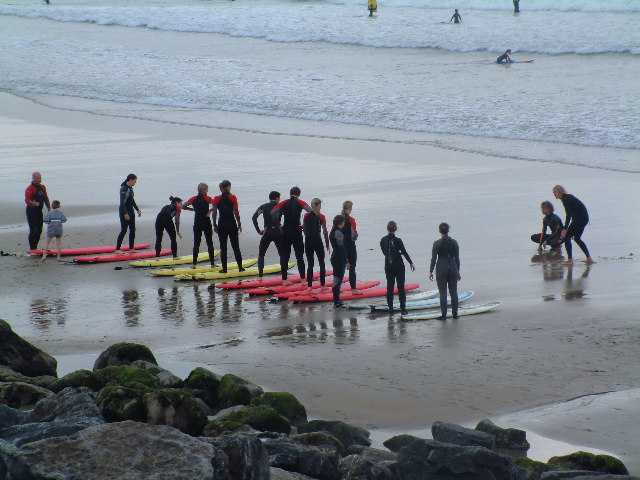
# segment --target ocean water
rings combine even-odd
[[[209,109],[382,127],[413,132],[440,133],[636,149],[640,149],[640,0],[521,0],[521,15],[513,15],[511,0],[381,0],[377,18],[367,18],[366,2],[353,0],[308,1],[128,0],[54,0],[50,6],[31,0],[0,0],[0,27],[4,35],[0,47],[0,89],[21,94],[49,94],[197,109]],[[519,60],[535,59],[534,63],[497,66],[493,60],[508,47]],[[464,20],[461,26],[447,23],[454,7],[459,8]]]

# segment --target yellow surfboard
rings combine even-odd
[[[212,272],[196,274],[186,274],[178,275],[174,277],[176,281],[201,281],[224,280],[243,277],[253,277],[258,276],[259,272],[257,267],[253,267],[241,272],[237,270],[227,272],[226,274],[217,272]],[[281,272],[281,266],[278,264],[264,266],[263,274],[273,274]],[[291,268],[296,265],[296,262],[290,262],[287,268]]]
[[[207,267],[185,268],[175,268],[157,269],[150,272],[153,276],[165,276],[188,275],[211,273],[219,273],[221,269],[221,266],[212,267],[208,265]],[[242,262],[244,268],[252,267],[257,263],[257,259],[247,259]],[[228,271],[238,271],[238,265],[234,262],[228,264]]]
[[[175,258],[177,259],[169,258],[162,258],[146,260],[141,260],[129,262],[130,266],[139,268],[160,267],[167,267],[179,265],[187,265],[192,263],[192,255],[186,255]],[[209,256],[208,252],[201,252],[197,258],[197,262],[202,262],[209,261]],[[214,254],[217,258],[221,252],[215,249]]]
[[[377,0],[368,0],[368,10],[371,12],[376,12],[378,7],[377,2]]]

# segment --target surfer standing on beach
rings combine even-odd
[[[37,249],[41,236],[43,228],[43,209],[46,205],[47,211],[51,209],[46,187],[42,183],[42,177],[40,172],[33,172],[31,182],[25,191],[26,216],[29,228],[29,234],[28,238],[30,251]]]
[[[457,24],[462,23],[462,17],[459,13],[458,9],[455,9],[454,13],[451,18],[449,23],[453,22],[453,23]]]
[[[513,0],[514,9],[514,13],[518,13],[520,12],[520,8],[519,6],[520,0]]]
[[[447,316],[447,289],[451,298],[452,314],[454,319],[458,318],[458,301],[457,282],[461,279],[460,270],[459,245],[453,238],[449,237],[450,226],[444,222],[439,225],[440,239],[434,242],[432,250],[432,255],[430,265],[430,274],[429,278],[432,282],[434,278],[433,272],[435,268],[436,274],[436,279],[440,297],[441,316],[439,320],[446,320]]]
[[[393,315],[394,311],[393,305],[395,285],[397,284],[400,306],[402,314],[406,314],[405,267],[403,257],[409,262],[411,270],[415,272],[415,267],[409,255],[406,250],[402,240],[395,235],[398,227],[395,221],[389,221],[387,227],[388,234],[380,240],[380,246],[385,259],[385,273],[387,281],[387,291],[386,296],[389,313]]]
[[[238,268],[240,272],[244,271],[239,243],[239,234],[242,230],[238,201],[237,196],[231,193],[231,181],[225,180],[218,184],[221,194],[213,198],[213,204],[215,208],[212,211],[212,217],[213,227],[219,238],[220,246],[222,269],[222,273],[227,273],[227,248],[228,240],[231,245]]]
[[[573,264],[571,239],[573,238],[575,242],[585,254],[587,264],[594,263],[587,246],[582,240],[582,235],[589,221],[589,215],[586,206],[576,197],[566,192],[565,188],[560,185],[556,185],[553,189],[554,196],[562,202],[565,209],[566,215],[565,223],[560,235],[561,240],[564,241],[568,259],[567,264]]]
[[[311,208],[307,203],[300,199],[301,191],[299,187],[295,186],[290,189],[290,198],[280,202],[273,208],[272,215],[275,221],[279,222],[280,218],[284,217],[282,229],[281,254],[280,258],[283,280],[287,279],[288,264],[291,254],[292,247],[295,253],[300,278],[305,278],[304,246],[304,242],[300,220],[302,211],[311,212]]]
[[[155,246],[156,256],[159,257],[161,253],[163,234],[166,231],[170,238],[173,258],[177,258],[177,241],[176,236],[182,238],[180,232],[180,217],[182,209],[182,198],[170,196],[170,203],[164,206],[157,215],[155,225],[156,239]]]
[[[344,225],[342,229],[344,236],[344,242],[346,251],[349,274],[349,282],[353,294],[360,294],[356,287],[357,283],[356,267],[357,259],[357,253],[356,242],[358,238],[357,224],[356,220],[352,215],[353,205],[353,201],[345,201],[343,204],[342,215],[345,221]]]
[[[253,224],[257,232],[261,237],[259,244],[258,261],[258,267],[259,277],[263,276],[265,257],[267,251],[271,243],[274,242],[279,255],[281,254],[281,241],[282,235],[280,223],[272,217],[271,213],[274,208],[280,201],[280,193],[276,191],[272,191],[269,195],[269,202],[263,204],[257,208],[252,217]],[[258,223],[258,218],[261,214],[263,218],[263,229],[261,230]]]
[[[315,197],[311,202],[312,212],[306,213],[304,217],[303,226],[305,237],[305,250],[307,261],[307,284],[310,289],[313,281],[314,257],[317,257],[320,271],[320,282],[321,286],[325,286],[325,248],[329,252],[330,244],[326,223],[325,215],[321,213],[321,200]]]
[[[345,223],[345,217],[342,215],[336,215],[333,220],[333,225],[329,237],[332,249],[331,262],[333,273],[333,284],[332,289],[334,306],[339,309],[343,304],[340,299],[340,295],[344,276],[346,271],[347,259],[347,252],[345,246],[345,237],[343,231]]]
[[[117,238],[116,249],[119,252],[128,229],[129,235],[129,249],[133,251],[136,231],[136,226],[134,210],[140,218],[142,211],[137,205],[134,198],[134,192],[133,188],[137,182],[137,176],[131,172],[121,184],[120,189],[119,217],[121,226],[121,230]]]
[[[198,260],[201,238],[204,233],[204,235],[207,246],[211,267],[215,267],[215,256],[213,244],[213,232],[211,220],[209,217],[210,213],[210,205],[213,204],[213,199],[208,194],[208,185],[205,183],[200,183],[197,188],[198,194],[188,199],[183,205],[184,210],[194,210],[193,239],[193,255],[192,264],[195,269]]]

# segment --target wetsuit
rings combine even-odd
[[[156,238],[155,248],[156,252],[156,256],[160,256],[164,231],[166,231],[170,238],[171,242],[172,257],[177,258],[177,243],[176,236],[179,232],[181,209],[182,208],[174,204],[169,204],[164,206],[158,214],[156,218],[155,226]]]
[[[512,61],[510,57],[510,55],[505,52],[505,53],[498,57],[496,61],[496,63],[501,64],[512,63]]]
[[[31,183],[25,191],[26,216],[29,227],[29,233],[28,238],[30,249],[33,250],[37,249],[43,229],[43,209],[45,205],[50,211],[50,204],[45,185]],[[39,205],[33,205],[32,202],[37,202]]]
[[[192,206],[195,214],[193,228],[194,237],[193,254],[193,265],[196,265],[200,247],[202,233],[204,235],[207,246],[211,266],[215,267],[215,256],[212,237],[213,233],[212,224],[209,215],[209,205],[213,203],[213,198],[207,195],[199,194],[188,199],[184,206]]]
[[[345,246],[345,240],[343,231],[334,227],[329,235],[330,241],[332,247],[331,262],[334,277],[332,290],[334,303],[336,305],[340,305],[340,295],[343,279],[345,274],[347,259],[347,252]]]
[[[322,228],[326,226],[326,218],[322,213],[316,214],[313,212],[309,212],[304,215],[303,227],[305,238],[305,250],[307,261],[307,270],[306,277],[308,286],[312,287],[314,264],[314,255],[317,256],[320,272],[320,282],[323,287],[325,284],[325,252],[322,237]]]
[[[540,234],[535,234],[530,237],[532,241],[537,244],[547,244],[553,249],[558,248],[562,242],[560,236],[563,225],[562,220],[554,213],[546,214],[543,220],[543,228],[542,239]],[[551,233],[547,234],[548,229]]]
[[[581,201],[571,194],[564,194],[561,200],[565,209],[566,215],[564,226],[566,230],[565,243],[565,247],[568,259],[572,259],[572,250],[571,237],[581,249],[584,253],[586,257],[591,257],[586,244],[582,241],[581,237],[589,221],[589,216],[586,207]]]
[[[446,236],[434,242],[432,252],[432,256],[430,264],[430,272],[432,275],[435,267],[436,273],[436,277],[440,298],[440,302],[442,317],[446,319],[447,313],[447,289],[451,298],[452,310],[453,317],[457,317],[458,311],[458,301],[457,284],[459,277],[460,266],[459,249],[458,243],[450,237]]]
[[[220,244],[222,271],[227,272],[227,240],[230,242],[239,270],[243,272],[242,259],[239,244],[239,227],[236,218],[236,214],[239,214],[239,207],[237,197],[233,194],[225,192],[213,198],[213,204],[217,209],[217,224],[216,228]]]
[[[346,220],[345,225],[342,230],[344,234],[345,245],[347,256],[347,261],[349,265],[349,282],[352,289],[356,289],[357,278],[356,273],[357,254],[356,241],[358,237],[356,219],[350,216],[345,216]]]
[[[270,245],[273,241],[280,257],[282,232],[279,221],[275,220],[271,214],[272,211],[276,205],[276,201],[270,201],[260,206],[255,212],[252,217],[253,224],[258,234],[262,234],[258,224],[258,218],[261,214],[263,218],[263,233],[260,240],[258,258],[258,264],[259,276],[262,277],[264,268],[265,256]]]
[[[454,13],[450,21],[450,22],[452,21],[456,24],[462,23],[461,22],[462,18],[460,14],[456,12],[457,13]]]
[[[395,285],[397,284],[401,310],[405,310],[406,306],[405,277],[405,267],[403,257],[411,264],[413,263],[404,246],[403,241],[392,233],[390,233],[381,239],[380,244],[381,250],[385,257],[385,273],[387,281],[387,293],[386,295],[389,312],[393,311],[393,301]]]
[[[281,260],[282,277],[285,281],[287,277],[288,264],[291,254],[291,248],[293,247],[295,253],[299,274],[301,278],[305,278],[304,243],[300,221],[301,214],[303,210],[309,211],[311,210],[307,203],[296,197],[292,197],[277,204],[272,211],[272,216],[277,220],[280,216],[284,217],[282,229],[281,253],[280,262]]]
[[[514,8],[514,13],[519,13],[520,11],[519,5],[520,1],[521,0],[513,0]]]
[[[132,187],[128,186],[126,181],[121,184],[120,189],[119,217],[121,226],[121,230],[117,238],[117,249],[120,250],[125,235],[129,230],[129,247],[132,251],[134,247],[136,228],[135,215],[134,210],[139,213],[140,211],[134,199],[134,191]],[[129,219],[125,219],[125,215],[128,215]]]

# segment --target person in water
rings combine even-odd
[[[556,185],[553,189],[554,196],[562,202],[565,209],[566,215],[563,229],[561,231],[560,238],[565,243],[565,247],[567,254],[567,263],[572,265],[573,261],[571,239],[573,238],[575,242],[585,254],[587,264],[592,264],[593,260],[587,246],[582,239],[582,235],[589,221],[589,215],[586,206],[577,198],[566,191],[564,187],[560,185]]]
[[[219,184],[221,194],[213,198],[213,204],[215,208],[212,213],[214,229],[219,238],[221,255],[222,272],[227,274],[227,239],[231,245],[238,268],[240,272],[244,271],[242,260],[242,256],[239,245],[239,234],[242,230],[239,208],[237,196],[231,193],[231,181],[225,180]]]
[[[215,255],[213,243],[213,230],[210,215],[210,205],[213,204],[213,198],[208,195],[208,185],[205,183],[201,183],[197,186],[198,194],[188,199],[183,205],[183,210],[194,210],[194,218],[193,231],[194,235],[193,242],[193,257],[192,262],[194,269],[197,263],[202,235],[204,235],[207,246],[211,267],[215,267]]]
[[[29,228],[28,242],[30,250],[36,250],[42,234],[44,219],[43,210],[46,205],[47,211],[49,211],[51,207],[46,187],[42,182],[42,176],[40,172],[33,172],[31,181],[25,192],[26,217]]]
[[[347,261],[347,252],[345,244],[345,237],[343,231],[346,220],[343,215],[338,215],[334,217],[331,231],[329,235],[330,243],[332,248],[331,261],[333,272],[333,283],[332,290],[334,306],[339,309],[343,304],[340,299],[340,295],[344,276],[346,271]]]
[[[155,223],[155,231],[156,235],[155,248],[156,256],[159,257],[161,252],[163,236],[165,230],[170,237],[173,259],[177,258],[177,241],[176,236],[182,238],[180,231],[180,219],[182,208],[182,199],[178,197],[169,196],[170,203],[164,206],[157,215]]]
[[[462,23],[462,17],[459,13],[458,9],[455,9],[454,13],[451,18],[449,23],[453,22],[453,23],[457,24]]]
[[[500,64],[504,64],[513,63],[513,61],[511,57],[511,53],[512,53],[511,49],[507,49],[504,53],[497,58],[496,63]]]
[[[61,204],[59,200],[54,200],[51,205],[52,209],[44,216],[44,221],[47,225],[46,240],[46,245],[43,251],[41,260],[43,263],[46,259],[51,243],[55,241],[57,253],[57,259],[61,260],[61,245],[63,233],[63,226],[62,224],[67,222],[67,219],[61,209]]]
[[[449,236],[450,226],[446,223],[441,223],[438,228],[442,237],[433,243],[432,254],[430,265],[430,274],[429,278],[432,282],[434,278],[434,268],[436,272],[436,278],[440,299],[441,314],[440,320],[446,320],[448,307],[447,302],[447,290],[451,299],[452,315],[454,319],[458,318],[458,301],[457,282],[461,279],[460,268],[459,247],[457,242]]]
[[[282,272],[282,279],[286,281],[288,274],[288,265],[291,255],[292,246],[296,257],[299,274],[301,278],[305,278],[304,246],[304,242],[300,220],[302,211],[311,212],[311,209],[307,203],[300,199],[301,191],[299,187],[295,186],[290,189],[290,198],[282,201],[276,204],[272,211],[273,220],[279,223],[281,218],[284,217],[282,228],[281,253],[280,260]]]
[[[520,8],[519,6],[520,0],[513,0],[514,9],[514,13],[518,13],[520,12]]]
[[[387,225],[388,234],[381,239],[380,246],[385,259],[385,273],[387,281],[387,289],[386,298],[390,315],[394,313],[394,295],[395,285],[397,285],[401,311],[404,315],[406,312],[405,271],[404,257],[409,263],[411,270],[415,272],[415,267],[409,255],[406,250],[402,240],[395,235],[398,228],[396,221],[389,221]]]
[[[349,274],[349,281],[351,289],[354,294],[358,294],[357,285],[356,265],[357,261],[357,253],[356,242],[358,238],[357,224],[356,219],[352,216],[353,202],[351,201],[346,201],[343,203],[342,214],[345,219],[345,223],[343,229],[345,246],[346,250]]]
[[[320,273],[320,282],[321,286],[325,286],[325,277],[326,273],[325,264],[325,247],[327,252],[330,250],[330,244],[325,215],[321,213],[321,200],[315,197],[311,202],[312,211],[305,214],[303,222],[303,229],[305,236],[305,250],[307,262],[307,269],[306,276],[308,287],[312,287],[314,266],[314,256],[317,257]]]
[[[547,244],[551,249],[552,253],[559,253],[562,244],[561,233],[563,226],[562,220],[554,212],[554,207],[552,203],[548,201],[541,202],[541,209],[543,216],[542,228],[541,233],[532,235],[530,240],[539,245],[540,252]]]
[[[137,182],[137,176],[131,172],[120,185],[119,217],[121,226],[121,230],[117,238],[116,246],[116,250],[121,250],[123,240],[128,230],[129,234],[129,249],[133,251],[134,247],[136,229],[134,209],[139,217],[142,215],[142,211],[137,205],[134,198],[134,192],[133,188]]]
[[[265,258],[267,250],[273,241],[280,257],[281,253],[281,242],[282,234],[279,220],[275,220],[271,214],[276,205],[280,202],[280,193],[276,191],[272,191],[269,195],[269,201],[259,206],[252,216],[252,222],[257,232],[261,237],[259,244],[258,259],[258,265],[259,277],[263,276]],[[261,215],[263,219],[263,228],[259,228],[258,219]]]

